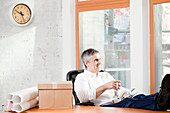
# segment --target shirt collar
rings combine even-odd
[[[86,75],[95,76],[96,78],[96,73],[93,73],[87,70],[84,70],[84,73],[88,74]],[[98,74],[99,74],[99,73],[98,72]]]

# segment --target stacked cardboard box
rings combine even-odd
[[[52,82],[40,83],[38,84],[39,96],[39,109],[69,109],[73,107],[73,103],[72,90],[73,89],[72,82],[70,81],[64,81],[62,82]]]

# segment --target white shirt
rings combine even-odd
[[[97,88],[102,85],[108,82],[116,80],[108,73],[106,72],[100,72],[99,71],[98,76],[97,78],[96,74],[90,72],[86,70],[85,69],[84,73],[82,73],[78,75],[77,75],[74,85],[75,91],[81,103],[82,102],[88,102],[88,101],[92,102],[97,106],[105,104],[111,104],[114,99],[115,95],[115,92],[117,92],[113,89],[107,90],[102,93],[97,99],[96,96],[96,88]],[[126,88],[121,87],[121,89],[117,91],[123,90]]]

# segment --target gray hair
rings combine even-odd
[[[95,53],[99,53],[100,52],[92,48],[90,48],[86,50],[85,49],[81,56],[83,63],[86,69],[87,67],[84,63],[85,61],[89,62],[91,58],[91,56],[95,54]]]

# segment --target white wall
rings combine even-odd
[[[1,0],[0,3],[0,44],[0,88],[1,86],[0,95],[0,109],[2,104],[6,104],[6,95],[11,92],[15,92],[15,91],[30,87],[37,86],[38,82],[43,81],[61,81],[65,80],[66,76],[63,72],[63,57],[63,51],[67,51],[62,47],[68,45],[64,45],[63,41],[67,40],[63,38],[63,18],[62,20],[63,13],[62,0],[32,0],[34,1],[26,0],[19,0],[21,1],[30,2],[34,12],[34,16],[32,22],[27,26],[21,27],[14,24],[10,19],[9,15],[10,9],[14,3],[20,2],[17,0]],[[73,49],[71,47],[68,51]]]
[[[139,92],[143,92],[149,94],[150,92],[150,65],[149,55],[150,51],[149,46],[150,41],[149,40],[149,1],[147,0],[130,0],[130,4],[131,16],[130,15],[131,29],[130,33],[131,39],[131,85],[132,89],[134,86]]]

